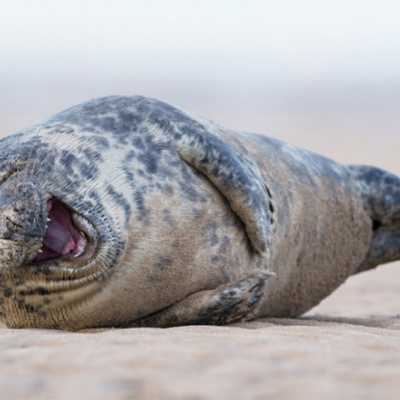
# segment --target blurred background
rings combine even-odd
[[[114,94],[139,94],[160,98],[232,128],[268,134],[347,163],[375,164],[400,174],[400,5],[399,1],[345,0],[229,0],[140,0],[86,1],[38,0],[34,1],[0,0],[0,135],[3,136],[70,106],[96,97]]]

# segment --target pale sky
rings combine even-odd
[[[213,71],[217,75],[240,73],[246,64],[252,64],[249,70],[252,75],[262,74],[263,69],[276,78],[308,79],[317,77],[334,79],[339,77],[367,79],[372,75],[382,74],[387,79],[400,79],[400,1],[339,0],[278,0],[272,1],[250,0],[206,0],[202,1],[180,0],[87,0],[83,1],[37,0],[33,1],[1,0],[0,5],[0,49],[1,55],[0,74],[49,74],[93,72],[98,75],[118,63],[118,74],[130,75],[132,68],[149,77],[157,71],[156,64],[161,63],[165,75],[187,69],[200,72],[224,62],[227,68]]]

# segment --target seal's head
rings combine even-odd
[[[78,146],[62,135],[45,141],[39,133],[32,136],[33,130],[3,139],[1,153],[3,162],[0,179],[0,317],[9,327],[35,327],[72,328],[64,325],[75,304],[82,304],[93,292],[98,291],[101,284],[112,271],[114,266],[118,264],[125,247],[125,238],[119,226],[124,224],[120,219],[120,211],[105,206],[97,189],[100,183],[97,152],[86,157],[79,153],[83,151],[84,141]],[[57,141],[58,147],[52,147],[52,141]],[[76,323],[78,328],[85,323]]]
[[[77,266],[86,259],[92,258],[96,252],[98,234],[92,223],[86,218],[76,212],[66,204],[45,190],[45,185],[29,177],[25,171],[10,171],[3,176],[3,180],[0,184],[0,250],[2,257],[2,268],[19,268],[30,265],[34,266],[36,270],[56,262],[74,262]]]

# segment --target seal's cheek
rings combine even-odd
[[[162,309],[181,300],[189,295],[203,290],[212,289],[242,277],[243,267],[254,261],[250,259],[254,254],[242,224],[221,195],[217,193],[212,185],[206,181],[201,187],[207,199],[191,207],[177,195],[172,195],[168,198],[153,194],[150,199],[144,196],[143,202],[150,211],[147,219],[141,219],[139,215],[131,220],[125,253],[122,261],[104,282],[104,287],[85,303],[85,309],[89,310],[87,322],[112,326],[123,325]]]

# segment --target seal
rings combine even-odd
[[[8,327],[76,330],[93,327],[166,326],[189,324],[224,324],[263,316],[278,317],[295,317],[315,306],[352,275],[400,258],[400,178],[390,173],[370,166],[346,166],[266,136],[230,130],[161,101],[139,96],[112,96],[94,100],[75,106],[1,140],[0,151],[0,318]]]

